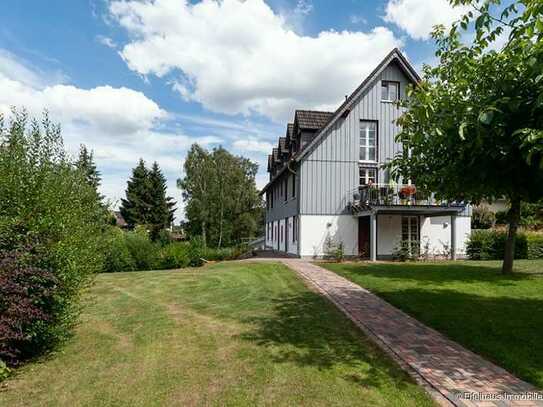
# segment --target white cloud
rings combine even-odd
[[[101,86],[90,89],[84,89],[64,84],[48,85],[38,71],[34,71],[22,64],[13,54],[0,50],[0,59],[6,64],[1,64],[0,75],[0,112],[8,116],[12,106],[27,108],[32,116],[39,118],[44,109],[48,110],[53,121],[61,123],[63,137],[67,148],[72,154],[76,154],[80,144],[85,144],[94,151],[97,164],[103,178],[101,192],[114,202],[118,202],[123,195],[130,172],[140,157],[150,163],[157,161],[163,170],[168,180],[168,193],[180,202],[178,206],[182,209],[180,191],[175,186],[175,181],[181,175],[184,156],[192,143],[197,142],[203,145],[213,145],[222,141],[218,136],[191,137],[180,131],[167,130],[172,117],[155,102],[140,92],[122,87]],[[182,210],[177,213],[178,219],[182,217]]]
[[[254,138],[249,138],[245,139],[240,139],[233,141],[232,146],[236,149],[242,151],[257,152],[265,154],[269,154],[274,146],[270,142],[264,141],[259,140]]]
[[[97,41],[101,44],[109,48],[115,49],[117,46],[117,45],[114,40],[106,36],[101,35],[97,35],[96,37],[96,41]]]
[[[395,24],[410,35],[413,39],[424,40],[430,38],[430,33],[435,25],[442,24],[448,27],[468,11],[470,7],[464,6],[452,7],[448,0],[389,0],[386,7],[385,21]]]
[[[364,17],[360,15],[351,15],[350,17],[350,21],[351,23],[356,25],[361,24],[367,24],[367,19]]]
[[[290,29],[284,17],[276,13],[262,0],[245,1],[233,0],[204,0],[195,4],[177,0],[113,1],[110,5],[111,18],[127,30],[131,39],[122,49],[121,54],[129,68],[142,75],[154,75],[161,77],[170,74],[177,78],[174,87],[184,98],[200,102],[209,110],[230,114],[242,113],[248,115],[255,112],[282,122],[289,120],[295,107],[316,108],[320,106],[337,106],[346,94],[350,93],[392,48],[403,45],[388,28],[378,27],[368,32],[324,31],[313,37],[298,34]]]

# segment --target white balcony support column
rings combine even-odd
[[[456,261],[456,215],[451,215],[451,241],[450,245],[451,251],[451,259]]]
[[[370,215],[370,261],[376,261],[377,257],[377,215],[374,213]]]

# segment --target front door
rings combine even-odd
[[[369,215],[364,217],[359,217],[358,234],[358,242],[359,256],[364,259],[369,259],[370,255],[370,219]]]

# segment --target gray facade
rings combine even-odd
[[[392,62],[371,82],[353,104],[349,114],[335,122],[331,128],[323,133],[319,142],[311,146],[310,150],[301,162],[300,177],[301,181],[300,202],[300,214],[315,215],[337,215],[345,213],[347,205],[353,198],[353,194],[359,188],[359,166],[374,167],[378,170],[377,183],[388,182],[386,171],[378,168],[401,151],[401,145],[394,141],[400,129],[395,122],[404,111],[391,102],[381,101],[381,84],[382,80],[398,82],[400,86],[400,97],[405,97],[406,88],[410,81],[396,63]],[[376,165],[362,164],[359,159],[360,137],[360,121],[375,121],[377,125],[377,144],[378,160]]]

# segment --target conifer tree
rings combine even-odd
[[[103,196],[99,194],[98,189],[101,183],[101,175],[96,166],[94,159],[93,152],[88,150],[86,146],[83,143],[80,147],[79,155],[77,160],[75,164],[78,169],[82,172],[88,184],[95,190],[97,195],[97,198],[100,202],[103,198]]]
[[[131,178],[127,182],[126,198],[121,200],[121,205],[120,210],[121,214],[129,226],[133,227],[137,225],[145,225],[151,222],[151,192],[149,172],[145,165],[144,159],[140,159],[138,165],[133,169]]]
[[[149,173],[149,178],[150,196],[151,200],[150,205],[149,222],[152,229],[151,232],[153,238],[157,237],[158,233],[162,230],[170,226],[173,221],[173,215],[175,211],[175,203],[171,197],[167,197],[166,192],[167,191],[166,180],[157,162],[154,162]]]

